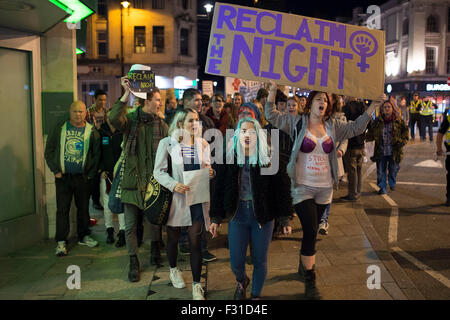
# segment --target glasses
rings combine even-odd
[[[218,99],[220,100],[213,100],[213,102],[218,103],[222,103],[225,101]]]

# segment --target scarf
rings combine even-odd
[[[131,124],[130,133],[128,137],[125,149],[126,154],[128,154],[135,155],[136,151],[137,135],[138,130],[141,125],[145,125],[145,124],[153,122],[155,117],[153,114],[144,112],[142,111],[142,107],[139,107],[136,111],[137,115],[136,117],[136,121],[132,121]]]

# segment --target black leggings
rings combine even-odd
[[[315,247],[317,234],[318,230],[318,226],[320,222],[321,217],[327,206],[327,204],[316,204],[313,199],[309,199],[301,202],[295,205],[295,210],[298,216],[302,226],[303,234],[302,244],[300,254],[306,256],[312,256],[316,254]]]
[[[190,246],[190,263],[194,282],[200,282],[202,262],[201,239],[202,239],[203,223],[202,221],[197,221],[187,228],[188,237]],[[170,267],[174,269],[177,265],[178,245],[178,241],[183,227],[173,227],[167,226],[167,244],[166,248]]]

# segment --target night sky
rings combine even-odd
[[[345,17],[351,20],[352,16],[353,8],[358,7],[362,7],[364,13],[369,5],[379,5],[388,1],[384,0],[364,0],[326,1],[316,0],[302,1],[272,0],[259,0],[255,7],[253,0],[222,0],[217,2],[227,3],[278,11],[335,21],[336,17]],[[212,20],[212,14],[209,22],[205,19],[199,19],[198,34],[198,62],[199,66],[198,77],[201,80],[212,80],[218,82],[217,91],[224,91],[223,77],[212,76],[204,73],[209,39],[210,24]],[[203,6],[207,3],[213,4],[217,1],[197,0],[198,14],[206,14],[206,10]]]

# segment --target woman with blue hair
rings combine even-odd
[[[279,169],[276,174],[269,173],[266,169],[271,166],[270,161],[270,151],[266,135],[262,130],[258,121],[247,116],[239,121],[234,135],[225,149],[226,164],[217,166],[216,187],[210,213],[211,222],[210,233],[216,238],[218,227],[224,218],[229,217],[228,236],[231,268],[236,277],[237,283],[234,299],[243,301],[246,297],[246,289],[250,282],[245,270],[245,263],[247,248],[251,240],[252,249],[253,271],[251,294],[251,299],[259,299],[267,273],[267,257],[273,230],[274,219],[279,218],[283,226],[284,235],[291,233],[291,228],[288,223],[289,217],[293,213],[292,200],[289,191],[289,181],[286,176],[281,175]],[[287,216],[278,216],[283,213]]]

